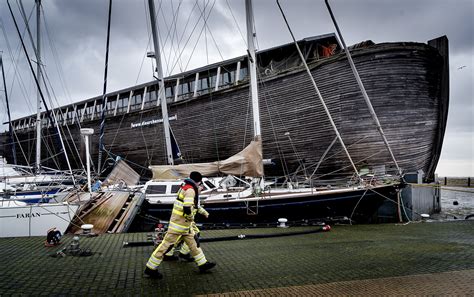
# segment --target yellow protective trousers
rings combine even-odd
[[[194,260],[198,266],[204,265],[207,261],[205,256],[202,250],[197,245],[193,233],[179,234],[167,232],[164,237],[163,240],[160,244],[155,250],[150,257],[146,265],[149,268],[153,270],[157,270],[163,259],[164,254],[177,243],[182,239],[187,246],[189,247],[191,255],[193,256]]]

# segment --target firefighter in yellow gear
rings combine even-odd
[[[174,255],[177,250],[179,257],[190,262],[194,260],[190,254],[190,250],[187,244],[181,238],[173,247],[170,251],[165,254],[163,258],[164,261],[174,261],[179,259]],[[194,235],[195,240],[198,247],[200,247],[199,239],[200,235],[200,231],[194,220],[191,225]],[[205,209],[198,205],[198,209],[194,209],[194,215],[199,214],[207,218],[209,214]]]
[[[171,249],[181,240],[188,246],[191,255],[198,266],[199,270],[203,272],[212,268],[217,264],[207,261],[207,260],[201,248],[197,244],[195,237],[195,233],[193,229],[194,216],[199,210],[199,191],[198,187],[202,180],[202,176],[199,172],[193,171],[190,175],[189,179],[186,179],[177,194],[177,198],[174,203],[168,229],[160,245],[154,251],[150,257],[146,265],[145,274],[152,278],[162,278],[161,273],[157,270],[163,259],[164,255]],[[204,215],[208,215],[207,210]]]

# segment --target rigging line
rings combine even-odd
[[[4,24],[3,19],[0,15],[0,23],[9,54],[13,68],[14,78],[11,85],[10,94],[12,94],[13,86],[15,82],[15,78],[17,79],[20,87],[20,91],[22,92],[23,96],[28,103],[27,106],[29,112],[32,113],[31,107],[32,105],[29,100],[30,96],[28,95],[27,89],[24,83],[24,81],[18,68],[19,68],[15,61],[19,60],[19,57],[21,53],[21,44],[19,43],[16,50],[17,54],[17,58],[15,60],[15,55],[13,54],[7,33]],[[24,29],[22,35],[23,37],[27,29]],[[8,68],[7,73],[8,75],[9,70]],[[31,13],[30,16],[31,18]]]
[[[170,34],[170,32],[167,21],[166,22],[166,17],[162,8],[162,5],[164,0],[160,0],[160,5],[155,15],[155,19],[159,21],[158,15],[161,11],[162,17],[162,19],[165,26],[165,29],[168,33],[163,42],[163,37],[160,31],[161,27],[162,26],[157,26],[158,31],[157,34],[159,39],[159,43],[164,52],[165,48]],[[165,55],[163,51],[162,57],[165,63],[166,68],[168,71],[170,62],[170,61],[167,60],[166,53]],[[167,71],[164,71],[164,73],[167,73]]]
[[[178,27],[177,27],[179,16],[179,11],[181,3],[180,1],[177,11],[176,19],[174,23],[175,28],[174,31],[172,38],[174,38],[176,39],[176,43],[177,51],[174,52],[174,58],[176,58],[178,52],[179,53],[181,51],[179,42],[178,37]],[[180,72],[183,72],[183,63],[181,59],[179,61],[179,66]],[[172,4],[174,2],[171,0],[170,0]],[[170,58],[171,60],[171,57]]]
[[[341,32],[337,23],[335,19],[334,15],[330,6],[328,0],[325,0],[325,2],[337,32],[342,43],[350,65],[357,82],[364,98],[366,102],[366,104],[373,119],[388,151],[394,163],[397,168],[399,175],[402,176],[402,172],[397,162],[393,153],[383,130],[370,100],[356,68],[353,61],[350,53],[346,45]]]
[[[367,188],[364,192],[360,198],[357,202],[353,209],[351,214],[349,218],[351,223],[352,223],[352,218],[359,204],[366,194],[368,192],[369,188]]]
[[[319,175],[315,178],[313,179],[315,180],[320,179],[322,177],[330,175],[334,173],[339,172],[343,170],[352,166],[353,165],[347,165],[341,168],[330,172],[325,174]],[[377,152],[355,163],[355,164],[359,164],[365,161],[370,158],[382,153],[382,151],[378,151],[380,152]]]
[[[175,67],[178,62],[177,61],[179,60],[186,49],[187,45],[189,42],[192,36],[200,21],[200,19],[198,19],[188,37],[183,47],[183,49],[180,53],[177,60],[173,66],[170,71],[170,73],[173,73]],[[196,0],[195,5],[194,7],[193,5],[193,9],[190,14],[189,19],[191,18],[191,15],[194,10],[198,0]],[[184,30],[181,38],[179,43],[181,43],[182,37],[183,39],[186,31]],[[187,67],[187,65],[184,70],[185,72]],[[187,24],[186,25],[187,27]]]
[[[185,69],[186,71],[188,67],[193,54],[199,41],[205,27],[205,25],[203,25],[201,29],[200,33],[196,42],[194,46],[190,56],[186,65]],[[207,16],[207,18],[205,15],[203,19],[208,19],[216,2],[216,0],[214,0],[212,7],[211,7]]]
[[[288,138],[290,145],[296,157],[297,161],[300,167],[301,166],[304,170],[304,174],[306,175],[305,165],[302,158],[301,157],[296,148],[291,137],[291,132],[284,133]]]
[[[17,6],[18,4],[24,23],[25,23],[25,27],[28,33],[29,38],[30,36],[30,41],[35,53],[36,59],[39,66],[39,68],[43,68],[44,70],[44,65],[41,65],[40,59],[39,59],[33,39],[29,26],[29,19],[27,19],[26,14],[25,12],[21,0],[19,3],[17,0]],[[45,86],[45,88],[47,88],[46,83],[44,80],[44,78],[43,74],[40,70],[38,74],[38,77],[43,77],[43,83]],[[59,167],[57,160],[53,159],[55,165]],[[49,147],[49,153],[53,154],[52,153],[51,149]],[[42,141],[41,139],[37,139],[37,141]]]
[[[268,102],[271,101],[272,97],[266,85],[265,81],[261,78],[260,83],[262,86],[261,91],[262,89],[263,96],[267,110],[269,114],[269,118],[272,129],[274,139],[277,146],[278,154],[279,154],[282,165],[284,176],[288,176],[290,175],[288,166],[285,155],[284,154],[280,145],[275,126],[272,115],[273,113],[270,108],[270,106]],[[277,109],[278,120],[279,119],[281,125],[285,131],[288,131],[283,122],[278,110]],[[266,98],[268,97],[269,99]]]
[[[206,64],[209,65],[209,55],[208,51],[207,36],[207,23],[205,19],[204,20],[204,34],[205,42],[206,60]],[[205,4],[204,8],[201,13],[205,15],[205,10],[206,6]],[[205,3],[210,1],[203,0],[204,4]],[[199,10],[201,10],[199,4],[198,5]]]
[[[207,78],[202,79],[206,79],[206,83],[208,87],[210,102],[211,100],[211,110],[212,118],[214,145],[216,150],[217,160],[220,163],[219,145],[217,137],[216,117],[215,114],[214,105],[213,94],[212,79],[210,69],[208,69],[207,72]],[[202,87],[202,81],[201,83],[201,89]]]
[[[205,19],[204,23],[207,29],[206,31],[206,33],[208,29],[209,31],[209,33],[220,56],[223,62],[225,60],[220,50],[209,26],[206,20]],[[206,38],[206,53],[207,51],[207,36]],[[198,7],[201,12],[201,9],[199,5],[198,3]],[[209,61],[206,62],[209,64]],[[204,9],[203,12],[205,12]]]
[[[35,74],[30,60],[29,55],[26,49],[26,47],[21,37],[18,25],[15,18],[10,4],[8,0],[7,1],[7,3],[14,22],[17,32],[20,37],[20,42],[21,40],[22,47],[27,58],[28,64],[31,72],[33,76],[40,95],[41,97],[46,110],[47,117],[51,120],[52,124],[51,116],[41,89],[40,86],[38,79]],[[66,157],[67,159],[67,154]]]
[[[0,63],[2,74],[2,80],[3,80],[5,100],[7,109],[8,117],[8,122],[10,139],[12,143],[12,151],[14,163],[15,165],[17,164],[16,147],[14,140],[12,123],[11,122],[11,115],[9,103],[8,98],[8,94],[6,84],[4,66],[3,61],[2,54],[0,51]]]
[[[49,25],[48,25],[43,6],[40,6],[40,7],[42,11],[41,17],[42,16],[45,29],[46,33],[49,43],[54,59],[56,67],[58,72],[61,85],[62,86],[67,98],[69,103],[74,103],[70,94],[69,89],[66,82],[63,68],[60,62],[59,55],[56,47],[55,46],[53,38],[54,34],[50,33]]]
[[[43,76],[43,81],[45,85],[45,91],[48,98],[51,106],[54,106],[53,102],[54,103],[52,98],[55,98],[57,103],[57,99],[50,81],[48,76],[47,75],[46,69],[42,68],[44,69],[41,72]],[[62,134],[67,135],[64,132],[64,129],[60,126],[63,126],[57,120],[56,116],[56,112],[62,117],[60,118],[64,118],[64,115],[61,108],[57,108],[55,112],[54,108],[52,111],[54,115],[54,119],[57,127],[57,133],[51,135],[56,135],[58,134],[62,142],[62,135]],[[62,143],[62,149],[60,149],[60,152],[64,151],[64,154],[67,154],[66,147],[65,148],[63,141]],[[58,163],[56,163],[60,161],[58,159],[55,163],[58,168],[60,168]],[[53,96],[52,97],[49,90],[50,88],[53,94]],[[70,150],[70,148],[69,143],[66,141],[67,144]],[[47,83],[45,83],[48,82],[49,84],[49,89]],[[51,154],[52,152],[53,148],[52,150],[51,148]],[[71,170],[71,175],[72,173],[72,168]],[[51,125],[54,127],[54,124]],[[62,133],[60,136],[59,133]]]
[[[371,191],[392,203],[397,205],[398,207],[398,203],[397,202],[382,194],[378,192],[371,188],[367,188]],[[403,200],[401,197],[401,205],[404,211],[406,217],[409,222],[411,221],[408,217],[405,209],[407,208],[412,212],[419,215],[421,214],[417,212],[416,211],[409,207],[405,207],[404,202],[403,204]]]
[[[188,16],[187,20],[180,38],[178,39],[178,33],[176,28],[176,36],[178,51],[179,52],[175,53],[173,58],[176,58],[176,60],[173,65],[172,69],[168,73],[172,73],[177,64],[179,63],[179,67],[181,72],[183,72],[183,62],[181,58],[182,52],[183,54],[187,43],[192,36],[192,34],[199,21],[195,24],[194,28],[189,37],[182,51],[179,46],[184,37],[185,34],[192,15],[199,0],[195,0],[195,3],[191,11]]]
[[[243,35],[239,25],[233,13],[233,11],[228,1],[229,0],[226,0],[226,3],[228,7],[233,18],[234,22],[236,25],[242,39],[243,40],[246,47],[247,49],[248,47],[247,42]]]
[[[279,150],[279,155],[282,161],[283,168],[284,174],[290,177],[290,170],[289,170],[287,162],[280,145],[279,146],[279,141],[276,135],[276,131],[275,127],[273,123],[271,114],[273,114],[269,106],[268,101],[272,102],[272,96],[269,91],[264,91],[264,96],[268,96],[269,100],[267,101],[266,102],[267,108],[271,122],[272,127],[275,141],[277,145],[277,149]],[[283,127],[284,131],[287,131],[287,133],[290,133],[287,128],[278,109],[277,108],[276,113],[281,127]],[[261,78],[260,83],[263,87],[265,90],[267,89],[265,81]],[[292,146],[296,156],[299,159],[298,153],[294,147]],[[259,67],[263,67],[261,60],[259,60]],[[304,165],[298,160],[298,161],[300,165],[300,166],[304,167]],[[291,138],[290,139],[290,144],[292,145]]]
[[[334,139],[328,147],[320,158],[320,159],[317,164],[311,175],[310,175],[308,179],[311,180],[314,175],[315,175],[316,171],[317,171],[324,160],[326,156],[329,152],[333,146],[336,142],[337,141],[337,137],[334,138]]]
[[[68,125],[67,124],[67,115],[63,112],[62,108],[58,107],[57,110],[60,117],[65,124],[68,132],[67,134],[65,133],[64,128],[60,127],[64,125],[64,123],[58,123],[60,131],[65,135],[67,135],[72,139],[74,139]],[[59,107],[59,103],[50,79],[49,80],[49,76],[46,71],[41,72],[45,75],[45,85],[47,81],[50,88],[46,88],[46,91],[50,99],[50,103],[53,104],[51,97],[52,98],[53,98]],[[76,152],[79,157],[80,155],[76,145],[74,141],[72,141]],[[66,145],[72,153],[73,150],[70,145],[69,141],[66,141]],[[75,153],[72,156],[77,165],[77,162],[78,164]],[[49,89],[51,89],[52,95],[49,93]],[[82,164],[82,160],[80,160],[81,165]],[[82,165],[82,166],[84,170],[84,166]]]
[[[366,135],[355,142],[347,146],[349,148],[350,148],[364,140],[370,136]],[[343,150],[341,149],[331,155],[328,157],[324,159],[328,160],[332,158],[343,152]],[[308,169],[314,166],[316,165],[310,165],[309,167],[308,165]]]
[[[167,70],[169,70],[169,66],[171,62],[172,64],[171,57],[171,53],[176,50],[174,44],[173,32],[176,31],[177,26],[176,25],[178,17],[179,10],[182,3],[182,0],[180,0],[180,1],[176,10],[177,11],[174,10],[173,1],[174,0],[170,0],[173,14],[173,18],[169,27],[166,21],[166,17],[164,14],[163,8],[161,11],[166,28],[167,32],[167,35],[163,44],[163,49],[165,48],[168,41],[169,39],[170,41],[170,49],[167,61],[168,61],[167,66]],[[171,75],[171,72],[167,73],[167,75]],[[173,24],[175,28],[173,31]],[[179,51],[179,46],[178,49]]]
[[[280,5],[279,0],[276,0],[276,2],[289,31],[298,52],[312,83],[318,96],[320,101],[333,128],[349,160],[352,166],[357,177],[360,178],[357,168],[356,168],[352,159],[336,126],[333,120],[330,112],[318,88],[310,70],[301,51],[297,42],[290,27],[282,8]]]
[[[131,161],[127,159],[124,158],[120,159],[126,162],[134,165],[142,169],[144,169],[148,171],[150,170],[150,169],[139,164]],[[105,151],[109,154],[114,157],[120,157],[120,156],[115,154],[108,150],[104,149],[104,151]]]
[[[72,141],[73,147],[76,154],[72,154],[73,159],[76,164],[80,164],[83,170],[85,171],[85,168],[81,157],[73,136],[67,123],[67,115],[63,113],[61,108],[58,108],[58,112],[59,111],[61,116],[66,123],[65,125],[68,133],[67,134],[65,133],[63,128],[59,128],[61,129],[63,134],[65,135],[69,135],[69,136]],[[54,89],[52,86],[51,79],[50,81],[49,76],[46,71],[41,72],[44,74],[46,79],[45,82],[47,81],[51,90],[53,94],[53,97],[58,105],[59,105],[56,94],[55,95]],[[73,150],[69,141],[66,141],[67,146],[69,149],[71,153]],[[76,156],[78,156],[79,160],[79,162],[77,162]],[[47,92],[49,93],[48,89],[47,87]]]
[[[45,147],[47,151],[47,153],[51,156],[53,156],[52,159],[54,163],[55,166],[59,169],[60,169],[60,167],[57,159],[55,157],[54,159],[54,154],[53,150],[49,144],[47,138],[50,137],[52,137],[58,135],[54,133],[52,134],[43,134],[43,137],[38,140],[42,142],[43,145],[43,142]],[[36,165],[36,162],[33,163]],[[36,138],[37,137],[33,138],[36,139]],[[42,161],[44,160],[39,160]],[[49,159],[48,157],[47,159]],[[36,137],[36,134],[35,135]],[[53,146],[54,148],[54,145]]]
[[[26,154],[22,146],[21,145],[20,139],[19,138],[16,132],[16,129],[13,129],[13,134],[17,142],[22,153],[24,160],[25,158],[25,163],[29,166],[30,166],[29,159]]]
[[[176,56],[176,51],[179,51],[179,44],[175,50],[174,40],[174,36],[176,35],[178,16],[179,18],[179,10],[181,6],[182,2],[182,0],[179,2],[178,6],[175,12],[173,4],[173,0],[170,0],[171,5],[173,13],[173,17],[168,33],[167,40],[169,35],[170,37],[170,41],[171,43],[168,57],[168,61],[172,64],[172,59],[171,54],[174,52]],[[166,75],[171,75],[171,72]],[[182,70],[182,68],[180,65],[180,70]],[[174,30],[173,28],[174,25]]]

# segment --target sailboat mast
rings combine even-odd
[[[256,34],[254,30],[254,22],[252,2],[251,0],[245,0],[246,15],[247,37],[248,50],[249,68],[251,87],[251,91],[253,123],[253,127],[254,137],[256,139],[261,136],[259,103],[257,82],[256,65],[257,63],[255,49],[255,43],[254,43]]]
[[[0,67],[2,71],[2,75],[6,104],[8,116],[9,130],[12,146],[13,161],[16,166],[17,162],[16,149],[13,132],[13,128],[11,122],[11,116],[9,104],[7,88],[5,77],[3,62],[2,56],[0,52]]]
[[[163,126],[165,137],[166,144],[167,160],[169,165],[174,165],[171,142],[169,120],[168,116],[167,103],[165,95],[165,87],[162,68],[161,59],[158,36],[157,35],[154,0],[148,0],[150,18],[152,33],[154,48],[154,55],[156,62],[156,67],[157,77],[159,85],[158,96],[158,104],[161,104],[161,107],[163,119]]]
[[[108,63],[109,52],[110,36],[111,17],[112,7],[112,0],[109,0],[108,18],[107,33],[106,49],[103,86],[102,101],[101,119],[100,128],[99,140],[98,157],[97,174],[100,176],[101,173],[102,155],[104,148],[104,140],[103,142],[105,131],[105,113],[107,106],[107,99],[106,95],[107,89],[107,85]]]
[[[36,130],[36,172],[39,173],[41,168],[41,96],[40,91],[38,88],[37,93],[37,107]],[[36,74],[39,82],[38,87],[39,88],[41,87],[41,50],[40,52],[41,47],[40,28],[40,10],[41,0],[35,0],[36,6],[36,21],[37,33],[36,35],[37,39],[36,46],[37,68]]]
[[[403,174],[401,168],[400,168],[387,139],[379,121],[369,97],[367,93],[357,70],[351,56],[350,52],[347,47],[333,13],[328,0],[325,0],[326,5],[330,14],[332,20],[338,33],[340,39],[352,70],[360,89],[365,100],[370,113],[382,138],[387,149],[396,167],[400,176],[404,175]]]

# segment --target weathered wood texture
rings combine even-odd
[[[80,232],[79,226],[85,223],[94,225],[92,232],[99,234],[110,232],[114,233],[119,232],[123,228],[121,225],[126,217],[130,209],[130,194],[127,192],[104,192],[97,195],[81,208],[78,215],[78,219],[75,220],[71,226],[70,232],[73,233]]]
[[[386,43],[353,50],[353,58],[362,80],[397,160],[404,171],[424,170],[429,178],[433,176],[440,152],[446,121],[445,112],[448,104],[445,60],[434,47],[418,43]],[[268,175],[281,174],[303,163],[309,174],[335,137],[334,133],[306,72],[301,67],[266,76],[261,74],[259,88],[264,158],[279,159],[283,165],[274,170],[266,168]],[[178,117],[170,123],[186,162],[204,162],[227,158],[241,150],[251,141],[252,133],[248,83],[243,83],[238,86],[169,105],[169,115]],[[346,145],[357,167],[384,165],[388,171],[394,172],[393,164],[373,121],[344,54],[339,54],[332,57],[316,61],[310,65],[312,73]],[[146,167],[151,164],[162,164],[166,163],[165,145],[161,123],[131,129],[131,124],[155,118],[162,119],[160,106],[106,119],[105,145],[108,150],[132,162],[132,166],[143,176],[148,174]],[[322,178],[338,175],[350,175],[353,171],[338,142],[332,148],[323,162],[316,175]],[[81,140],[78,127],[70,125],[71,130],[78,148]],[[97,160],[98,137],[92,137],[92,159]],[[82,127],[93,128],[98,132],[99,120],[82,122]],[[32,135],[20,135],[27,147],[34,147]],[[54,147],[51,136],[47,141],[50,147]],[[73,162],[78,166],[78,157],[72,157]],[[336,171],[333,175],[324,175]]]

